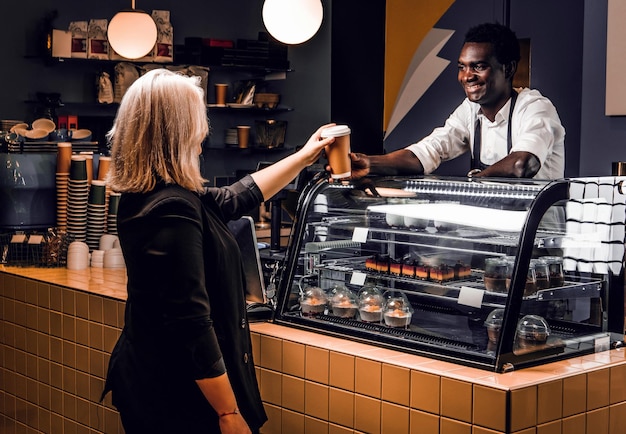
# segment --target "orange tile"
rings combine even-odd
[[[382,363],[358,357],[355,360],[355,392],[377,398],[381,398],[382,372]]]
[[[470,424],[466,423],[456,420],[442,417],[440,421],[440,434],[471,434],[472,428]]]
[[[453,379],[441,377],[441,415],[453,419],[465,422],[471,422],[472,412],[472,385],[469,383]]]
[[[609,376],[610,372],[608,368],[604,368],[596,371],[587,372],[587,405],[586,407],[587,411],[594,410],[599,408],[609,406],[610,378]]]
[[[307,345],[305,351],[305,378],[309,380],[328,385],[329,373],[329,350],[315,347],[316,346]]]
[[[586,433],[601,434],[609,434],[609,407],[606,407],[590,411],[586,413]]]
[[[626,401],[626,363],[618,366],[614,366],[610,368],[610,404],[614,404],[619,402]]]
[[[262,368],[260,369],[260,390],[263,401],[280,406],[282,402],[282,375],[278,372]]]
[[[280,407],[265,403],[264,404],[265,412],[266,412],[268,419],[265,423],[260,429],[260,434],[281,434],[282,416],[282,411]]]
[[[324,385],[309,381],[305,381],[305,414],[314,417],[324,420],[328,420],[329,408],[329,387]]]
[[[609,434],[622,434],[626,425],[626,401],[618,404],[612,405],[609,408]]]
[[[410,369],[394,366],[383,362],[382,367],[382,400],[409,407],[410,399]]]
[[[574,416],[564,418],[562,421],[562,432],[565,434],[586,434],[586,416],[585,412]]]
[[[355,357],[351,355],[331,351],[329,357],[329,385],[335,387],[351,391],[355,391]]]
[[[486,387],[478,385],[474,385],[473,400],[473,423],[479,426],[501,431],[506,430],[507,398],[507,392],[500,390]]]
[[[324,421],[314,418],[305,415],[305,419],[304,434],[329,434],[329,426],[328,422]]]
[[[473,426],[472,429],[472,434],[505,434],[501,431],[497,431],[478,426]],[[534,432],[531,434],[535,434]]]
[[[300,433],[304,432],[304,414],[294,412],[289,410],[283,409],[281,416],[281,425],[282,433]]]
[[[587,383],[585,374],[581,374],[563,379],[563,417],[568,417],[576,414],[583,413],[586,409],[586,403],[587,393],[586,391]]]
[[[510,427],[512,431],[518,431],[537,425],[537,387],[535,386],[510,391]]]
[[[410,410],[410,434],[439,434],[439,428],[440,420],[439,416],[425,412],[414,410]]]
[[[260,362],[261,358],[260,357],[260,348],[261,336],[257,333],[251,333],[250,336],[251,336],[252,352],[254,362],[256,366],[258,366]]]
[[[354,424],[354,393],[340,389],[329,387],[329,421],[346,427],[353,428]]]
[[[357,394],[355,397],[355,430],[356,430],[372,434],[377,434],[381,433],[381,401],[370,397]]]
[[[344,427],[340,425],[329,423],[328,426],[328,434],[352,434],[356,432],[351,429]]]
[[[304,379],[283,374],[282,379],[282,399],[283,407],[299,412],[304,413],[305,409],[305,381]]]
[[[410,424],[410,415],[408,407],[394,404],[383,401],[382,403],[381,418],[381,433],[408,433]]]
[[[410,407],[439,415],[440,410],[440,397],[441,377],[436,375],[413,370],[411,372],[411,386]]]
[[[260,345],[261,353],[259,366],[269,369],[280,371],[282,367],[282,340],[275,338],[261,335],[261,341]]]
[[[558,380],[537,385],[537,420],[538,424],[544,424],[544,423],[561,419],[562,415],[563,395],[563,384],[562,380]]]
[[[546,424],[541,424],[536,427],[536,434],[562,434],[561,427],[562,423],[560,419],[552,422],[544,423]]]
[[[302,378],[305,378],[305,345],[287,340],[283,340],[282,367],[282,372],[291,375]]]

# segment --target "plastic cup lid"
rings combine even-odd
[[[321,137],[325,138],[330,137],[339,137],[347,135],[351,133],[351,129],[346,125],[337,125],[331,127],[325,128],[321,133]]]

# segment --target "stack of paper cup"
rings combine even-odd
[[[57,226],[64,231],[67,227],[67,213],[68,191],[69,176],[71,161],[72,150],[71,143],[57,143],[57,167],[56,171],[57,213]]]
[[[67,233],[73,235],[76,241],[86,241],[87,217],[87,203],[89,192],[89,187],[87,179],[87,167],[85,157],[80,155],[73,155],[71,158],[71,163],[68,188],[67,211]]]
[[[87,217],[86,240],[91,250],[98,249],[101,236],[104,234],[106,221],[106,206],[105,202],[106,190],[105,182],[100,180],[93,180],[89,190],[87,212]]]
[[[80,270],[88,268],[90,262],[89,255],[89,248],[87,244],[79,241],[71,242],[68,247],[67,256],[67,268],[73,270]]]
[[[117,235],[117,217],[118,207],[121,196],[121,194],[116,192],[112,192],[109,196],[108,210],[107,221],[107,233]]]
[[[96,268],[103,268],[104,260],[104,255],[105,251],[103,250],[93,250],[91,253],[91,267]]]
[[[125,263],[122,252],[121,248],[112,248],[104,252],[104,257],[103,264],[104,268],[125,268]]]

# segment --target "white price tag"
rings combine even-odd
[[[462,286],[459,293],[458,303],[461,304],[477,308],[481,308],[484,294],[485,290]]]
[[[352,285],[363,286],[365,282],[367,275],[366,273],[356,271],[352,273],[352,274],[350,282]]]
[[[360,227],[356,227],[353,232],[352,241],[360,242],[361,243],[365,243],[367,240],[368,232],[368,228]]]

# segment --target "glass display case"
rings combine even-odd
[[[321,176],[310,183],[301,194],[279,288],[274,322],[502,373],[503,372],[621,346],[624,340],[624,245],[625,197],[621,177],[582,178],[552,181],[424,177],[367,178],[357,183],[329,182]]]

